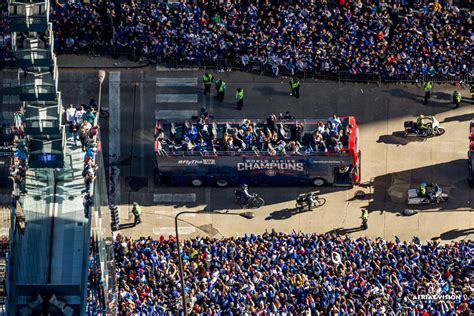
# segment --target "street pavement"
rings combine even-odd
[[[469,121],[473,118],[473,105],[470,100],[463,102],[460,108],[454,110],[450,102],[450,96],[455,87],[447,85],[434,85],[432,101],[427,105],[422,105],[423,93],[421,87],[414,85],[382,85],[343,83],[309,80],[303,82],[299,100],[289,96],[288,78],[238,72],[213,72],[215,77],[224,79],[227,84],[225,100],[221,103],[213,97],[203,97],[201,79],[204,70],[190,69],[167,69],[162,67],[150,66],[134,69],[109,65],[102,91],[102,106],[111,113],[109,119],[101,119],[104,159],[120,169],[113,188],[120,194],[113,198],[121,209],[121,224],[134,223],[130,211],[132,202],[137,201],[143,208],[142,223],[135,227],[125,226],[119,233],[135,237],[169,235],[174,234],[174,216],[181,211],[211,211],[216,212],[239,211],[232,202],[234,188],[219,188],[165,187],[153,185],[153,133],[156,114],[186,118],[204,106],[217,118],[265,118],[271,113],[283,113],[288,110],[297,118],[327,118],[333,115],[355,115],[360,129],[360,146],[362,153],[362,185],[350,189],[329,187],[318,189],[328,202],[323,206],[310,212],[296,212],[293,202],[299,193],[317,190],[312,187],[254,187],[249,189],[265,198],[267,205],[254,211],[256,216],[252,221],[236,216],[198,214],[182,215],[179,222],[180,236],[207,235],[217,237],[241,235],[247,233],[261,233],[267,230],[347,233],[353,236],[365,235],[390,239],[393,234],[407,240],[415,235],[424,240],[437,239],[443,241],[473,237],[473,191],[467,184],[467,157]],[[60,86],[64,105],[86,103],[98,95],[97,71],[91,68],[75,68],[68,64],[60,73]],[[439,183],[450,196],[448,203],[418,208],[421,213],[410,217],[401,216],[400,212],[406,208],[406,190],[417,187],[420,181]],[[435,115],[448,132],[442,136],[422,141],[401,138],[399,133],[403,128],[403,121],[414,119],[418,114]],[[245,92],[245,105],[242,111],[236,110],[235,88],[243,88]],[[369,209],[369,229],[363,232],[359,229],[361,208]],[[356,191],[364,191],[364,199],[353,199]],[[470,94],[467,89],[459,88],[465,98]]]

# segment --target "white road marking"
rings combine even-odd
[[[156,203],[174,203],[191,202],[195,202],[196,200],[196,195],[195,193],[171,194],[164,194],[157,193],[153,194],[153,201]]]
[[[158,235],[166,235],[164,236],[173,235],[173,237],[176,233],[174,227],[156,227],[154,228],[153,229],[153,234]],[[197,230],[193,227],[178,227],[178,231],[179,235],[188,235],[193,233]]]
[[[157,94],[156,97],[156,103],[197,103],[198,101],[198,95],[196,94]]]
[[[159,110],[155,112],[155,118],[156,120],[160,119],[162,120],[179,119],[184,120],[191,119],[192,116],[197,116],[199,111],[195,110]]]
[[[109,74],[109,111],[110,115],[109,120],[109,154],[110,156],[109,163],[115,163],[119,161],[120,155],[120,133],[121,115],[120,84],[120,71],[111,71]],[[120,194],[120,180],[118,175],[115,182],[115,197],[118,197]],[[118,198],[113,202],[118,203]]]
[[[183,210],[171,211],[162,211],[159,210],[154,212],[154,214],[158,216],[169,217],[174,217]],[[196,217],[196,214],[194,213],[188,213],[182,216],[189,217]],[[189,210],[193,210],[191,209],[187,209],[187,211]],[[197,208],[196,211],[197,212],[198,212]]]
[[[172,78],[158,77],[156,82],[156,86],[161,87],[193,87],[197,86],[197,79],[196,77],[192,78],[187,77],[183,78]]]
[[[140,70],[140,143],[140,148],[139,146],[140,152],[140,158],[143,159],[145,158],[144,152],[145,142],[144,140],[146,139],[144,127],[144,121],[145,121],[143,116],[145,112],[144,109],[144,72]],[[145,165],[144,163],[140,163],[140,175],[145,176]]]

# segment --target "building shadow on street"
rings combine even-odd
[[[441,123],[451,122],[456,121],[462,122],[463,121],[469,121],[473,119],[474,119],[474,114],[472,113],[468,113],[466,114],[458,115],[450,117],[445,118]]]
[[[469,234],[474,234],[474,228],[469,228],[467,229],[460,229],[462,230],[455,229],[441,233],[439,236],[431,238],[433,239],[431,240],[440,240],[438,239],[445,240],[451,240],[456,239],[461,237],[471,235]]]

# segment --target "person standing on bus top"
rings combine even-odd
[[[241,111],[244,105],[243,101],[244,99],[244,90],[241,88],[237,88],[236,91],[235,97],[237,101],[237,109]]]
[[[134,216],[134,226],[141,223],[141,209],[138,203],[137,202],[133,202],[133,206],[131,211]]]
[[[215,86],[217,94],[217,98],[218,98],[220,102],[223,102],[226,86],[226,83],[221,79],[219,79],[218,81],[217,79]]]
[[[202,78],[202,79],[204,86],[204,95],[207,95],[207,93],[211,93],[210,91],[212,83],[213,83],[214,77],[211,73],[205,73]]]
[[[290,96],[294,96],[298,99],[300,94],[299,91],[301,85],[298,79],[294,78],[292,78],[289,83],[291,90]]]
[[[424,104],[427,104],[429,99],[431,98],[432,86],[432,84],[430,80],[428,80],[424,85],[424,94],[425,92],[424,99]]]
[[[334,114],[331,118],[330,118],[327,120],[332,123],[337,127],[335,128],[339,128],[339,125],[340,127],[342,123],[340,119]]]
[[[209,116],[209,114],[207,110],[206,111],[206,107],[205,109],[204,107],[200,109],[200,118],[201,118],[206,121],[208,120]]]
[[[455,105],[454,109],[455,108],[458,108],[460,104],[462,97],[461,93],[456,90],[453,92],[452,99],[453,105]]]

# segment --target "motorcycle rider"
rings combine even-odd
[[[421,134],[427,134],[427,131],[430,126],[430,123],[425,123],[424,119],[428,119],[430,118],[423,115],[419,115],[416,122],[417,124],[418,133]]]
[[[249,199],[253,196],[249,194],[248,190],[248,186],[247,184],[243,184],[241,187],[240,196],[240,198],[244,199],[245,203],[248,203]]]
[[[419,187],[418,191],[421,197],[426,197],[427,195],[427,183],[425,182],[421,182],[419,186]]]
[[[305,197],[305,200],[308,206],[308,209],[311,210],[311,208],[314,203],[313,195],[310,191],[310,193],[307,193]]]

